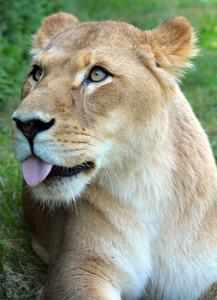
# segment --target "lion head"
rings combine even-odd
[[[12,140],[12,146],[17,158],[22,164],[22,168],[25,181],[31,188],[33,195],[37,198],[54,203],[69,203],[82,195],[86,187],[93,182],[108,185],[115,182],[121,177],[129,173],[131,169],[142,164],[160,148],[168,129],[168,104],[171,97],[176,93],[178,77],[182,68],[191,66],[188,59],[195,55],[197,51],[194,47],[195,37],[189,22],[186,18],[182,17],[166,21],[153,30],[142,31],[126,23],[113,21],[80,23],[75,17],[69,14],[61,13],[50,16],[44,20],[40,29],[34,37],[34,47],[32,51],[34,58],[22,90],[22,101],[13,115]]]

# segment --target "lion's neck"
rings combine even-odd
[[[128,206],[132,208],[132,210],[140,211],[147,221],[154,222],[163,218],[167,211],[167,206],[169,205],[172,194],[172,174],[175,167],[172,151],[167,144],[151,158],[144,161],[143,165],[141,164],[136,168],[130,170],[130,172],[122,172],[119,176],[115,173],[108,170],[104,173],[102,171],[98,177],[98,184],[102,190],[104,190],[110,197],[115,199],[114,207],[117,207],[118,203],[121,206]]]

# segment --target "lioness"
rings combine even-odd
[[[180,89],[178,83],[183,68],[192,66],[188,59],[197,54],[194,31],[185,16],[166,21],[153,30],[142,31],[126,23],[112,21],[79,23],[71,14],[59,13],[46,18],[34,39],[34,58],[22,91],[22,101],[13,116],[12,144],[16,157],[21,162],[25,181],[23,189],[24,214],[31,227],[34,248],[39,256],[49,264],[47,281],[39,299],[111,300],[136,299],[192,300],[202,298],[215,299],[214,287],[217,280],[217,173],[215,163],[207,137]],[[45,208],[41,209],[41,202]]]

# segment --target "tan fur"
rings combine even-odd
[[[217,283],[214,283],[205,293],[199,300],[216,300],[217,298]]]
[[[53,118],[56,122],[47,130],[38,133],[34,139],[34,154],[49,163],[70,168],[88,161],[94,162],[94,168],[69,178],[57,177],[31,188],[24,183],[23,192],[24,216],[33,235],[33,246],[37,254],[49,265],[47,279],[40,300],[66,299],[85,300],[89,299],[116,300],[151,299],[178,300],[215,299],[217,278],[217,171],[207,137],[177,84],[183,68],[192,66],[189,60],[199,52],[195,46],[196,38],[188,20],[182,17],[166,21],[153,30],[142,31],[126,23],[112,21],[79,23],[74,16],[61,13],[46,18],[34,39],[34,63],[42,68],[43,75],[38,82],[34,82],[31,69],[23,88],[23,100],[14,115],[16,121],[28,122],[37,119],[47,125]],[[27,140],[14,122],[12,130],[12,145],[18,160],[22,162],[33,154]],[[102,67],[109,72],[106,78],[99,82],[86,81],[94,66]]]

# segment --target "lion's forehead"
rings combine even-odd
[[[79,23],[72,26],[66,30],[55,36],[53,38],[50,42],[45,52],[52,52],[55,48],[59,55],[66,55],[67,53],[70,55],[76,54],[79,50],[84,52],[87,49],[91,49],[96,52],[97,50],[100,54],[100,50],[106,52],[114,53],[117,52],[117,49],[129,49],[138,45],[138,37],[142,32],[131,25],[121,22],[108,21],[104,22],[95,22]]]
[[[46,51],[44,51],[38,59],[39,63],[43,66],[48,67],[46,66],[52,65],[54,66],[55,64],[60,65],[66,65],[74,67],[75,69],[79,69],[84,68],[90,65],[93,60],[94,62],[95,52],[96,51],[89,49],[85,49],[85,51],[77,51],[76,53],[66,52],[64,48],[56,46],[57,47],[53,46],[53,47]]]
[[[115,38],[113,37],[118,37],[118,40],[124,39],[124,40],[128,39],[128,41],[132,40],[136,36],[138,37],[141,33],[141,31],[133,26],[129,24],[122,22],[108,21],[103,22],[95,22],[75,23],[70,27],[53,37],[53,38],[49,45],[51,46],[55,43],[61,41],[61,43],[69,43],[72,41],[74,42],[74,46],[80,48],[84,45],[84,47],[87,43],[94,42],[100,40],[108,41]]]

